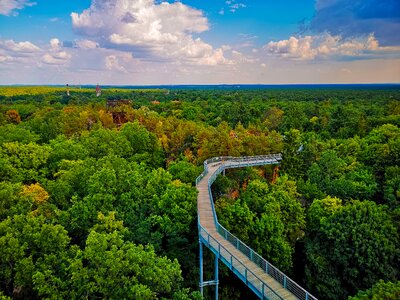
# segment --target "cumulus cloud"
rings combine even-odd
[[[99,47],[99,44],[96,42],[89,40],[85,39],[83,40],[79,40],[74,43],[77,48],[84,49],[94,49]]]
[[[282,40],[277,42],[270,41],[267,45],[263,46],[270,54],[293,59],[306,60],[310,60],[318,58],[326,58],[334,56],[346,57],[365,58],[371,57],[375,59],[378,54],[397,53],[400,51],[400,47],[381,47],[373,34],[363,38],[359,38],[345,39],[338,35],[334,36],[329,34],[323,34],[323,35],[296,37],[293,36],[286,40]]]
[[[130,1],[126,0],[92,0],[91,7],[80,13],[71,13],[73,27],[76,32],[97,42],[103,47],[131,51],[134,55],[153,60],[166,59],[182,61],[195,64],[204,63],[210,65],[226,63],[222,49],[216,49],[199,38],[193,38],[193,34],[204,32],[209,29],[208,21],[201,11],[192,8],[179,2],[172,3],[164,2],[159,4],[151,0]]]
[[[132,55],[127,53],[122,53],[124,54],[115,54],[109,55],[105,57],[105,65],[108,70],[115,70],[120,72],[127,73],[127,69],[125,67],[132,59]]]
[[[15,11],[22,9],[27,6],[32,6],[37,4],[35,2],[31,2],[27,0],[1,0],[0,3],[0,15],[13,16],[15,16],[19,14]]]
[[[70,57],[70,56],[67,52],[63,51],[59,52],[53,53],[47,53],[43,55],[42,60],[43,63],[53,65],[62,65],[66,63]]]
[[[62,43],[56,38],[54,38],[50,40],[50,46],[47,52],[42,56],[42,60],[41,61],[46,64],[53,65],[63,65],[68,63],[71,58],[71,54],[66,51],[62,49]]]
[[[400,45],[400,0],[365,0],[361,1],[347,0],[316,0],[316,12],[308,27],[312,32],[317,33],[328,32],[334,35],[340,35],[344,37],[367,36],[373,32],[377,38],[384,46],[395,45]]]
[[[4,50],[16,53],[23,54],[29,54],[34,53],[40,51],[40,48],[28,41],[20,42],[16,42],[12,40],[0,40],[0,49],[4,49]]]
[[[0,63],[7,63],[16,64],[20,63],[26,66],[33,66],[42,63],[54,65],[62,65],[68,62],[72,55],[63,49],[61,42],[55,38],[50,40],[48,44],[40,47],[28,41],[17,42],[13,40],[0,40],[0,57],[1,55]]]

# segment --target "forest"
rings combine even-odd
[[[196,177],[203,171],[203,160],[218,156],[243,156],[283,153],[279,171],[272,166],[229,170],[214,183],[212,190],[219,221],[226,228],[320,299],[384,299],[400,299],[400,87],[353,88],[185,89],[140,89],[104,88],[98,98],[94,88],[71,88],[69,97],[64,87],[34,87],[0,87],[0,299],[202,299],[198,289],[199,272]],[[222,268],[220,276],[220,299],[255,299],[254,295],[226,268]],[[206,274],[212,275],[212,256],[209,252],[206,257]],[[211,288],[206,290],[205,299],[213,296]]]

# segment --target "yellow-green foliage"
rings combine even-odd
[[[66,88],[64,87],[60,87],[40,86],[4,86],[0,87],[0,95],[11,97],[10,96],[28,95],[32,95],[47,94],[59,92],[66,92]],[[91,89],[79,89],[75,87],[71,87],[69,88],[70,92],[85,91],[85,92],[93,90]]]
[[[0,95],[9,97],[13,96],[26,95],[31,95],[48,94],[59,93],[61,92],[66,93],[66,87],[62,86],[0,86]],[[128,89],[113,88],[111,89],[106,89],[102,91],[121,92],[133,92],[131,91],[138,92],[165,92],[165,90],[159,89],[136,89],[132,90]],[[77,87],[71,86],[69,88],[71,95],[72,93],[87,92],[91,92],[95,93],[95,87],[91,88],[83,88],[81,89]]]

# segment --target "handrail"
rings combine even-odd
[[[216,228],[218,233],[233,245],[237,249],[263,270],[267,274],[273,278],[294,295],[301,300],[316,300],[318,299],[309,293],[294,281],[270,263],[222,226],[218,221],[214,206],[211,190],[211,186],[212,184],[220,173],[227,168],[232,168],[244,166],[258,165],[267,162],[273,163],[271,162],[279,163],[281,156],[280,154],[271,154],[273,155],[268,155],[244,157],[231,157],[227,156],[208,159],[204,162],[204,170],[200,176],[196,180],[196,185],[209,173],[208,164],[218,162],[222,162],[218,168],[208,179],[207,183],[210,202],[214,218]],[[218,247],[223,247],[228,253],[232,255],[229,251],[209,234],[201,225],[200,220],[200,216],[198,215],[199,234],[202,230],[205,232],[218,244]],[[262,282],[262,289],[265,289],[264,285],[269,286],[257,276],[254,276]],[[240,262],[247,271],[253,273],[245,265]]]
[[[230,255],[229,259],[233,272],[235,269],[243,276],[244,276],[246,283],[249,282],[254,286],[256,286],[256,284],[250,281],[248,277],[249,273],[256,279],[258,280],[260,285],[261,285],[261,294],[265,296],[266,291],[271,291],[274,298],[271,298],[269,294],[268,300],[269,299],[271,300],[275,299],[284,300],[284,298],[283,298],[276,293],[270,286],[261,279],[253,272],[245,266],[242,262],[235,258],[235,257],[226,247],[222,245],[214,238],[200,225],[199,224],[200,235],[206,242],[207,240],[207,244],[212,247],[217,251],[219,256],[221,253],[221,248],[228,254]],[[244,268],[244,273],[243,275],[239,268],[235,268],[233,263],[233,259]],[[210,238],[218,245],[218,249],[216,249],[212,246],[210,242]],[[207,235],[207,239],[206,239],[201,235],[201,231],[202,231]]]

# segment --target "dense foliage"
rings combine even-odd
[[[217,179],[213,187],[219,221],[250,246],[322,299],[396,299],[399,293],[400,245],[400,91],[396,89],[351,89],[179,90],[145,90],[103,89],[101,97],[96,97],[93,89],[71,89],[68,97],[64,88],[34,87],[17,88],[1,87],[0,96],[0,298],[72,298],[197,299],[198,257],[195,178],[201,173],[203,161],[209,157],[225,155],[239,156],[282,152],[283,158],[278,177],[273,176],[273,166],[232,170]],[[237,299],[252,296],[239,286],[228,286],[232,275],[222,268],[221,298]],[[130,99],[132,104],[106,107],[107,100]],[[114,115],[123,116],[123,125],[117,123]]]

